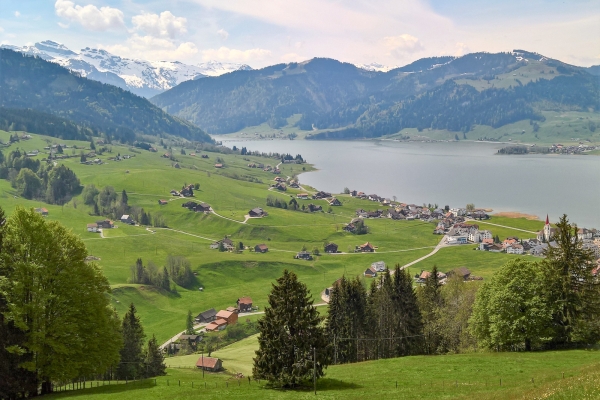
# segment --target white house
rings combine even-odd
[[[467,244],[468,242],[468,237],[466,236],[451,236],[447,238],[447,243],[448,245],[452,245]]]
[[[593,233],[589,230],[585,228],[579,228],[577,234],[579,240],[591,240],[593,237]]]
[[[92,232],[94,233],[98,232],[98,227],[97,223],[90,223],[92,224],[87,224],[87,230],[88,232]]]
[[[509,254],[522,254],[524,253],[524,249],[522,245],[517,243],[515,243],[506,247],[506,253]]]
[[[385,271],[386,265],[384,261],[379,261],[371,264],[371,268],[372,268],[377,272],[381,272]]]
[[[462,208],[453,208],[448,211],[453,214],[454,217],[463,216],[466,214],[466,209]]]

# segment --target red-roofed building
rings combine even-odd
[[[216,372],[222,369],[222,362],[220,359],[216,358],[203,356],[199,358],[196,364],[197,369],[198,368],[206,370],[204,371]]]
[[[240,312],[248,312],[252,311],[252,300],[251,298],[246,296],[247,297],[242,297],[237,300],[237,307],[239,311]]]
[[[238,318],[238,314],[234,312],[224,310],[220,310],[217,314],[216,316],[217,322],[220,320],[224,320],[229,324],[234,324],[237,322]]]
[[[219,319],[215,321],[214,321],[205,326],[206,331],[220,331],[226,328],[228,322],[224,319]]]

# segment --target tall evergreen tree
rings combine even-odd
[[[441,317],[440,312],[443,305],[443,299],[441,290],[442,286],[439,280],[437,266],[434,265],[430,275],[426,279],[424,285],[419,288],[417,292],[417,297],[423,321],[424,340],[425,350],[427,354],[433,354],[440,350],[441,336],[439,322]]]
[[[401,269],[399,264],[396,264],[393,279],[393,293],[392,297],[393,311],[393,327],[391,331],[393,338],[400,337],[393,340],[395,356],[403,356],[417,354],[421,352],[423,339],[423,329],[421,315],[418,305],[416,294],[412,285],[412,280],[407,269]]]
[[[186,329],[185,333],[188,335],[192,335],[195,334],[193,323],[193,317],[191,311],[192,310],[189,310],[186,319]]]
[[[163,290],[169,291],[171,290],[170,283],[170,279],[169,274],[166,267],[163,267],[162,282],[161,286]]]
[[[600,327],[597,321],[600,316],[600,282],[593,277],[591,273],[594,265],[595,257],[591,251],[583,248],[583,243],[577,234],[578,230],[577,226],[570,223],[564,214],[556,225],[556,234],[550,240],[555,241],[557,246],[549,246],[545,261],[549,281],[552,288],[552,299],[558,306],[558,310],[554,317],[554,321],[556,328],[555,341],[559,343],[581,342],[594,343],[600,339]]]
[[[163,353],[159,347],[154,334],[150,340],[149,339],[144,363],[146,368],[145,370],[146,374],[146,377],[150,377],[161,376],[166,375],[166,366],[164,362],[164,358]]]
[[[139,317],[136,315],[137,311],[133,303],[131,303],[128,310],[123,319],[122,323],[123,347],[120,352],[121,359],[117,371],[117,376],[121,379],[133,378],[143,376],[145,372],[143,365],[144,356],[143,351],[143,344],[145,336]]]
[[[274,386],[287,387],[295,387],[310,379],[313,375],[313,369],[317,378],[323,377],[325,369],[329,362],[329,346],[321,323],[323,319],[314,306],[309,292],[304,284],[298,281],[297,276],[292,272],[286,270],[273,286],[268,299],[269,305],[265,309],[264,317],[258,321],[259,331],[259,348],[254,359],[253,376],[257,379],[264,379]],[[313,354],[316,354],[316,363],[313,362]]]
[[[121,203],[123,206],[127,206],[128,204],[128,196],[124,188],[121,195]]]

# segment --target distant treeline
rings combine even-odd
[[[498,150],[498,154],[522,154],[537,153],[541,153],[545,154],[550,152],[550,149],[547,147],[540,147],[536,146],[534,147],[530,147],[519,145],[515,145],[513,146],[509,146],[502,148]]]
[[[88,136],[98,135],[98,132],[91,128],[83,127],[69,120],[45,113],[29,109],[12,109],[0,107],[0,130],[9,131],[21,131],[50,136],[66,140],[88,140]]]

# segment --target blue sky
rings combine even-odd
[[[315,57],[329,57],[358,64],[376,62],[386,65],[403,65],[422,57],[441,55],[458,55],[478,51],[510,51],[517,48],[536,52],[574,64],[585,66],[600,64],[600,0],[506,0],[502,1],[482,0],[301,0],[173,0],[169,1],[101,0],[0,0],[0,43],[22,45],[45,40],[57,41],[76,51],[84,47],[99,47],[121,56],[157,60],[175,60],[192,63],[214,60],[246,63],[256,68],[282,62],[301,61]]]

